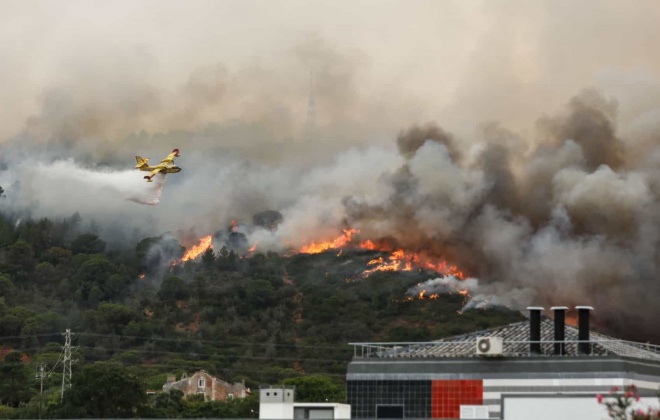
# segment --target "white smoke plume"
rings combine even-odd
[[[454,276],[448,276],[444,277],[440,277],[423,282],[409,289],[406,293],[409,295],[419,295],[422,291],[426,291],[426,294],[441,293],[457,293],[462,291],[473,292],[477,290],[479,285],[479,280],[475,278],[467,278],[462,280],[457,278]]]

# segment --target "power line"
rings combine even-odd
[[[107,350],[128,351],[132,351],[141,353],[152,354],[186,355],[191,356],[213,356],[218,354],[214,352],[199,352],[177,351],[152,350],[142,349],[125,349],[113,347],[101,347],[102,349]],[[262,356],[227,355],[222,355],[220,356],[241,360],[262,360],[285,361],[298,361],[302,359],[299,357],[284,357]],[[344,360],[333,358],[334,359],[304,358],[304,361],[336,362]],[[88,346],[79,346],[76,348],[92,350],[98,349],[98,347]]]
[[[344,346],[314,345],[286,344],[278,343],[258,342],[236,341],[220,341],[178,337],[168,338],[148,336],[135,336],[112,334],[106,334],[81,332],[76,334],[76,337],[96,337],[124,339],[152,341],[188,342],[206,344],[214,344],[220,346],[270,346],[282,348],[303,349],[339,350],[349,348],[348,344]],[[0,340],[7,339],[19,339],[36,337],[57,336],[63,336],[66,334],[60,333],[49,333],[47,334],[41,334],[0,337]],[[31,350],[44,348],[42,347],[30,348]]]
[[[54,333],[35,334],[25,335],[5,336],[0,337],[0,340],[13,339],[21,339],[26,338],[43,337],[56,336],[60,336],[63,334],[61,333],[58,332]]]
[[[131,336],[111,334],[106,334],[90,333],[80,332],[79,336],[102,337],[109,338],[130,339],[152,341],[173,341],[190,342],[231,346],[242,346],[246,345],[257,346],[270,346],[288,348],[315,349],[349,349],[348,343],[344,346],[330,346],[310,345],[288,344],[284,344],[261,342],[243,342],[221,341],[208,340],[189,338],[165,338],[157,337]]]

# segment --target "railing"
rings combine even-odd
[[[579,355],[600,356],[616,354],[614,355],[660,361],[660,346],[656,345],[620,340],[593,338],[587,341],[572,340],[556,341],[503,341],[502,357],[519,357],[537,355],[562,357]],[[463,357],[477,357],[476,337],[470,340],[462,341],[406,342],[362,343],[349,343],[354,349],[354,358],[440,358]],[[580,343],[590,343],[590,351],[587,355],[578,350]],[[532,354],[529,344],[540,344],[540,352]],[[555,354],[555,344],[563,344],[563,354]]]

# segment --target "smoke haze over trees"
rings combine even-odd
[[[244,233],[247,243],[258,243],[260,251],[282,252],[336,236],[346,225],[360,230],[362,239],[387,239],[405,248],[447,259],[478,279],[481,298],[513,307],[587,304],[596,307],[604,324],[640,339],[657,339],[657,330],[644,320],[659,318],[660,275],[660,60],[654,52],[660,6],[651,2],[588,2],[408,3],[362,2],[358,5],[297,2],[286,8],[265,2],[233,4],[201,1],[181,11],[177,2],[110,5],[76,1],[61,7],[45,3],[38,10],[18,2],[5,2],[0,20],[0,45],[6,53],[0,75],[5,84],[0,121],[0,211],[15,225],[29,217],[62,220],[79,211],[87,229],[107,241],[110,249],[131,248],[141,239],[169,233],[184,242],[225,229],[233,219],[249,224],[255,214],[279,214],[275,228],[266,228],[263,220]],[[134,154],[159,160],[175,147],[180,148],[182,173],[168,176],[158,206],[142,206],[129,200],[154,193],[132,169]],[[122,287],[116,271],[94,289],[84,274],[68,280],[70,289],[103,301],[108,288]],[[311,68],[314,72],[316,130],[314,138],[303,138]],[[22,242],[10,242],[6,251],[20,256],[17,267],[29,267],[34,257]],[[26,281],[18,268],[11,268],[12,281]]]

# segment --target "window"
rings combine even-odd
[[[403,418],[403,405],[377,405],[376,410],[376,414],[378,419],[398,419]]]
[[[204,378],[200,378],[198,381],[198,387],[205,387],[205,380]]]

